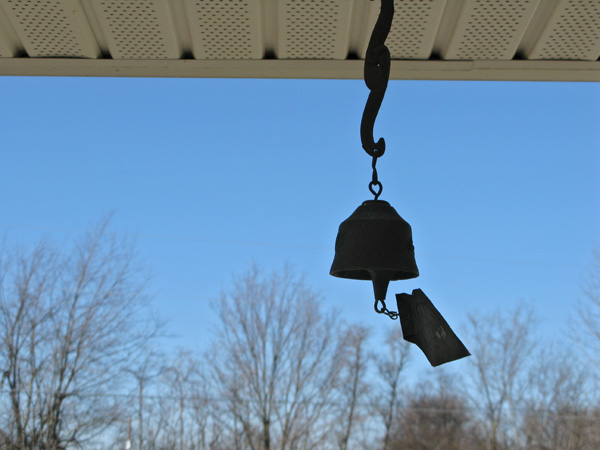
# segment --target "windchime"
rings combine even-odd
[[[386,315],[394,320],[400,317],[404,339],[416,344],[425,354],[431,364],[435,366],[471,355],[424,293],[419,289],[413,290],[412,294],[396,294],[398,312],[388,310],[385,301],[389,282],[419,277],[414,250],[411,227],[388,202],[379,199],[383,189],[376,170],[377,159],[384,155],[386,147],[382,137],[376,143],[373,136],[374,124],[386,91],[390,72],[391,57],[385,42],[391,28],[394,12],[394,0],[381,0],[381,10],[370,40],[365,58],[364,79],[370,91],[361,122],[361,138],[363,148],[372,159],[372,180],[368,183],[369,191],[374,195],[374,199],[365,201],[340,225],[335,245],[335,256],[329,273],[336,277],[360,280],[372,280],[375,299],[374,309],[377,313]]]

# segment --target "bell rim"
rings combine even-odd
[[[376,269],[369,269],[369,270],[362,268],[352,269],[330,270],[330,275],[339,278],[360,280],[367,281],[372,280],[371,272],[385,273],[390,281],[396,281],[412,279],[420,277],[418,269],[415,264],[414,270],[409,268],[403,270],[393,269],[395,270],[385,269],[380,270]]]

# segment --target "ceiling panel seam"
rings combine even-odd
[[[3,8],[2,2],[0,2],[0,38],[3,38],[6,48],[6,55],[0,55],[0,56],[13,57],[20,55],[26,54],[23,44],[11,23]]]
[[[110,58],[111,56],[110,51],[108,47],[105,35],[93,8],[90,4],[90,0],[80,0],[81,2],[82,9],[84,12],[90,28],[92,32],[97,44],[100,50],[101,55],[100,57]]]
[[[374,9],[374,2],[362,1],[354,1],[353,7],[351,13],[348,41],[348,55],[352,58],[356,57],[364,59],[366,52],[367,44],[370,37],[370,31],[374,25],[374,20],[372,23],[372,17],[371,10]]]
[[[356,27],[359,31],[360,34],[356,36],[356,53],[359,58],[365,59],[367,50],[371,35],[379,15],[380,10],[380,6],[377,2],[369,1],[367,2],[358,2],[363,4],[362,8],[356,17],[354,17]]]
[[[260,4],[260,14],[262,26],[263,57],[269,59],[278,58],[278,30],[276,25],[277,23],[277,0],[263,0]]]
[[[348,16],[346,24],[347,24],[344,35],[340,38],[343,43],[341,47],[341,51],[342,59],[347,59],[350,52],[350,42],[352,34],[352,25],[353,13],[355,10],[355,6],[357,2],[363,0],[350,0],[350,6],[347,13]]]
[[[529,26],[522,38],[517,50],[516,55],[523,58],[528,58],[548,23],[548,21],[552,15],[561,0],[545,0],[540,3],[536,11],[530,22]]]
[[[446,54],[450,40],[459,18],[461,12],[463,8],[464,0],[447,0],[434,40],[431,55],[429,56],[435,59],[442,59],[443,55]]]
[[[192,41],[188,18],[182,0],[168,0],[167,6],[171,13],[172,23],[182,58],[193,58]]]

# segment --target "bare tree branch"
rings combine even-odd
[[[535,342],[532,335],[534,320],[531,312],[520,306],[511,312],[501,312],[479,316],[469,315],[466,334],[473,357],[468,359],[472,369],[469,375],[473,389],[471,393],[472,404],[482,413],[487,447],[492,450],[515,447],[518,434],[518,413],[521,407],[527,385],[527,364],[535,347]]]
[[[368,365],[371,359],[366,348],[369,331],[366,327],[358,325],[349,325],[343,332],[340,352],[343,357],[339,389],[339,417],[336,421],[338,430],[337,435],[337,443],[340,450],[348,450],[351,435],[356,426],[356,422],[364,420],[367,414],[363,400],[366,396],[369,387],[366,380]]]
[[[213,374],[218,393],[226,400],[229,425],[244,438],[244,445],[254,450],[313,448],[322,442],[331,426],[327,407],[333,396],[341,365],[340,356],[336,351],[337,328],[333,317],[324,317],[320,312],[318,296],[313,292],[287,268],[266,278],[255,265],[244,276],[236,280],[231,291],[222,296],[217,311],[220,321],[220,328],[212,362]],[[238,442],[239,448],[245,448]]]
[[[396,421],[399,404],[399,397],[402,387],[402,382],[401,375],[409,362],[410,352],[410,344],[402,338],[402,332],[400,327],[395,327],[390,329],[386,335],[385,342],[384,351],[374,356],[376,375],[381,385],[372,399],[373,406],[377,414],[382,420],[385,431],[382,446],[383,450],[389,450],[392,427]]]
[[[4,377],[3,401],[11,410],[8,428],[21,449],[62,448],[81,445],[102,432],[119,418],[119,405],[108,396],[102,397],[98,394],[117,391],[123,378],[125,366],[147,350],[150,339],[157,334],[157,323],[147,320],[147,303],[143,293],[145,281],[131,246],[107,232],[107,220],[75,244],[72,252],[63,255],[44,242],[31,251],[17,250],[8,258],[2,258],[0,312],[0,363]]]
[[[588,358],[596,367],[596,373],[600,373],[600,250],[594,250],[591,269],[583,288],[583,296],[577,303],[577,317],[572,330],[572,335],[576,342],[578,342]]]

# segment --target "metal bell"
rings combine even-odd
[[[361,280],[373,280],[375,300],[385,300],[389,281],[417,278],[419,274],[415,259],[411,227],[396,211],[388,202],[380,200],[369,200],[362,203],[347,220],[341,223],[335,243],[335,256],[329,273],[336,277]]]

